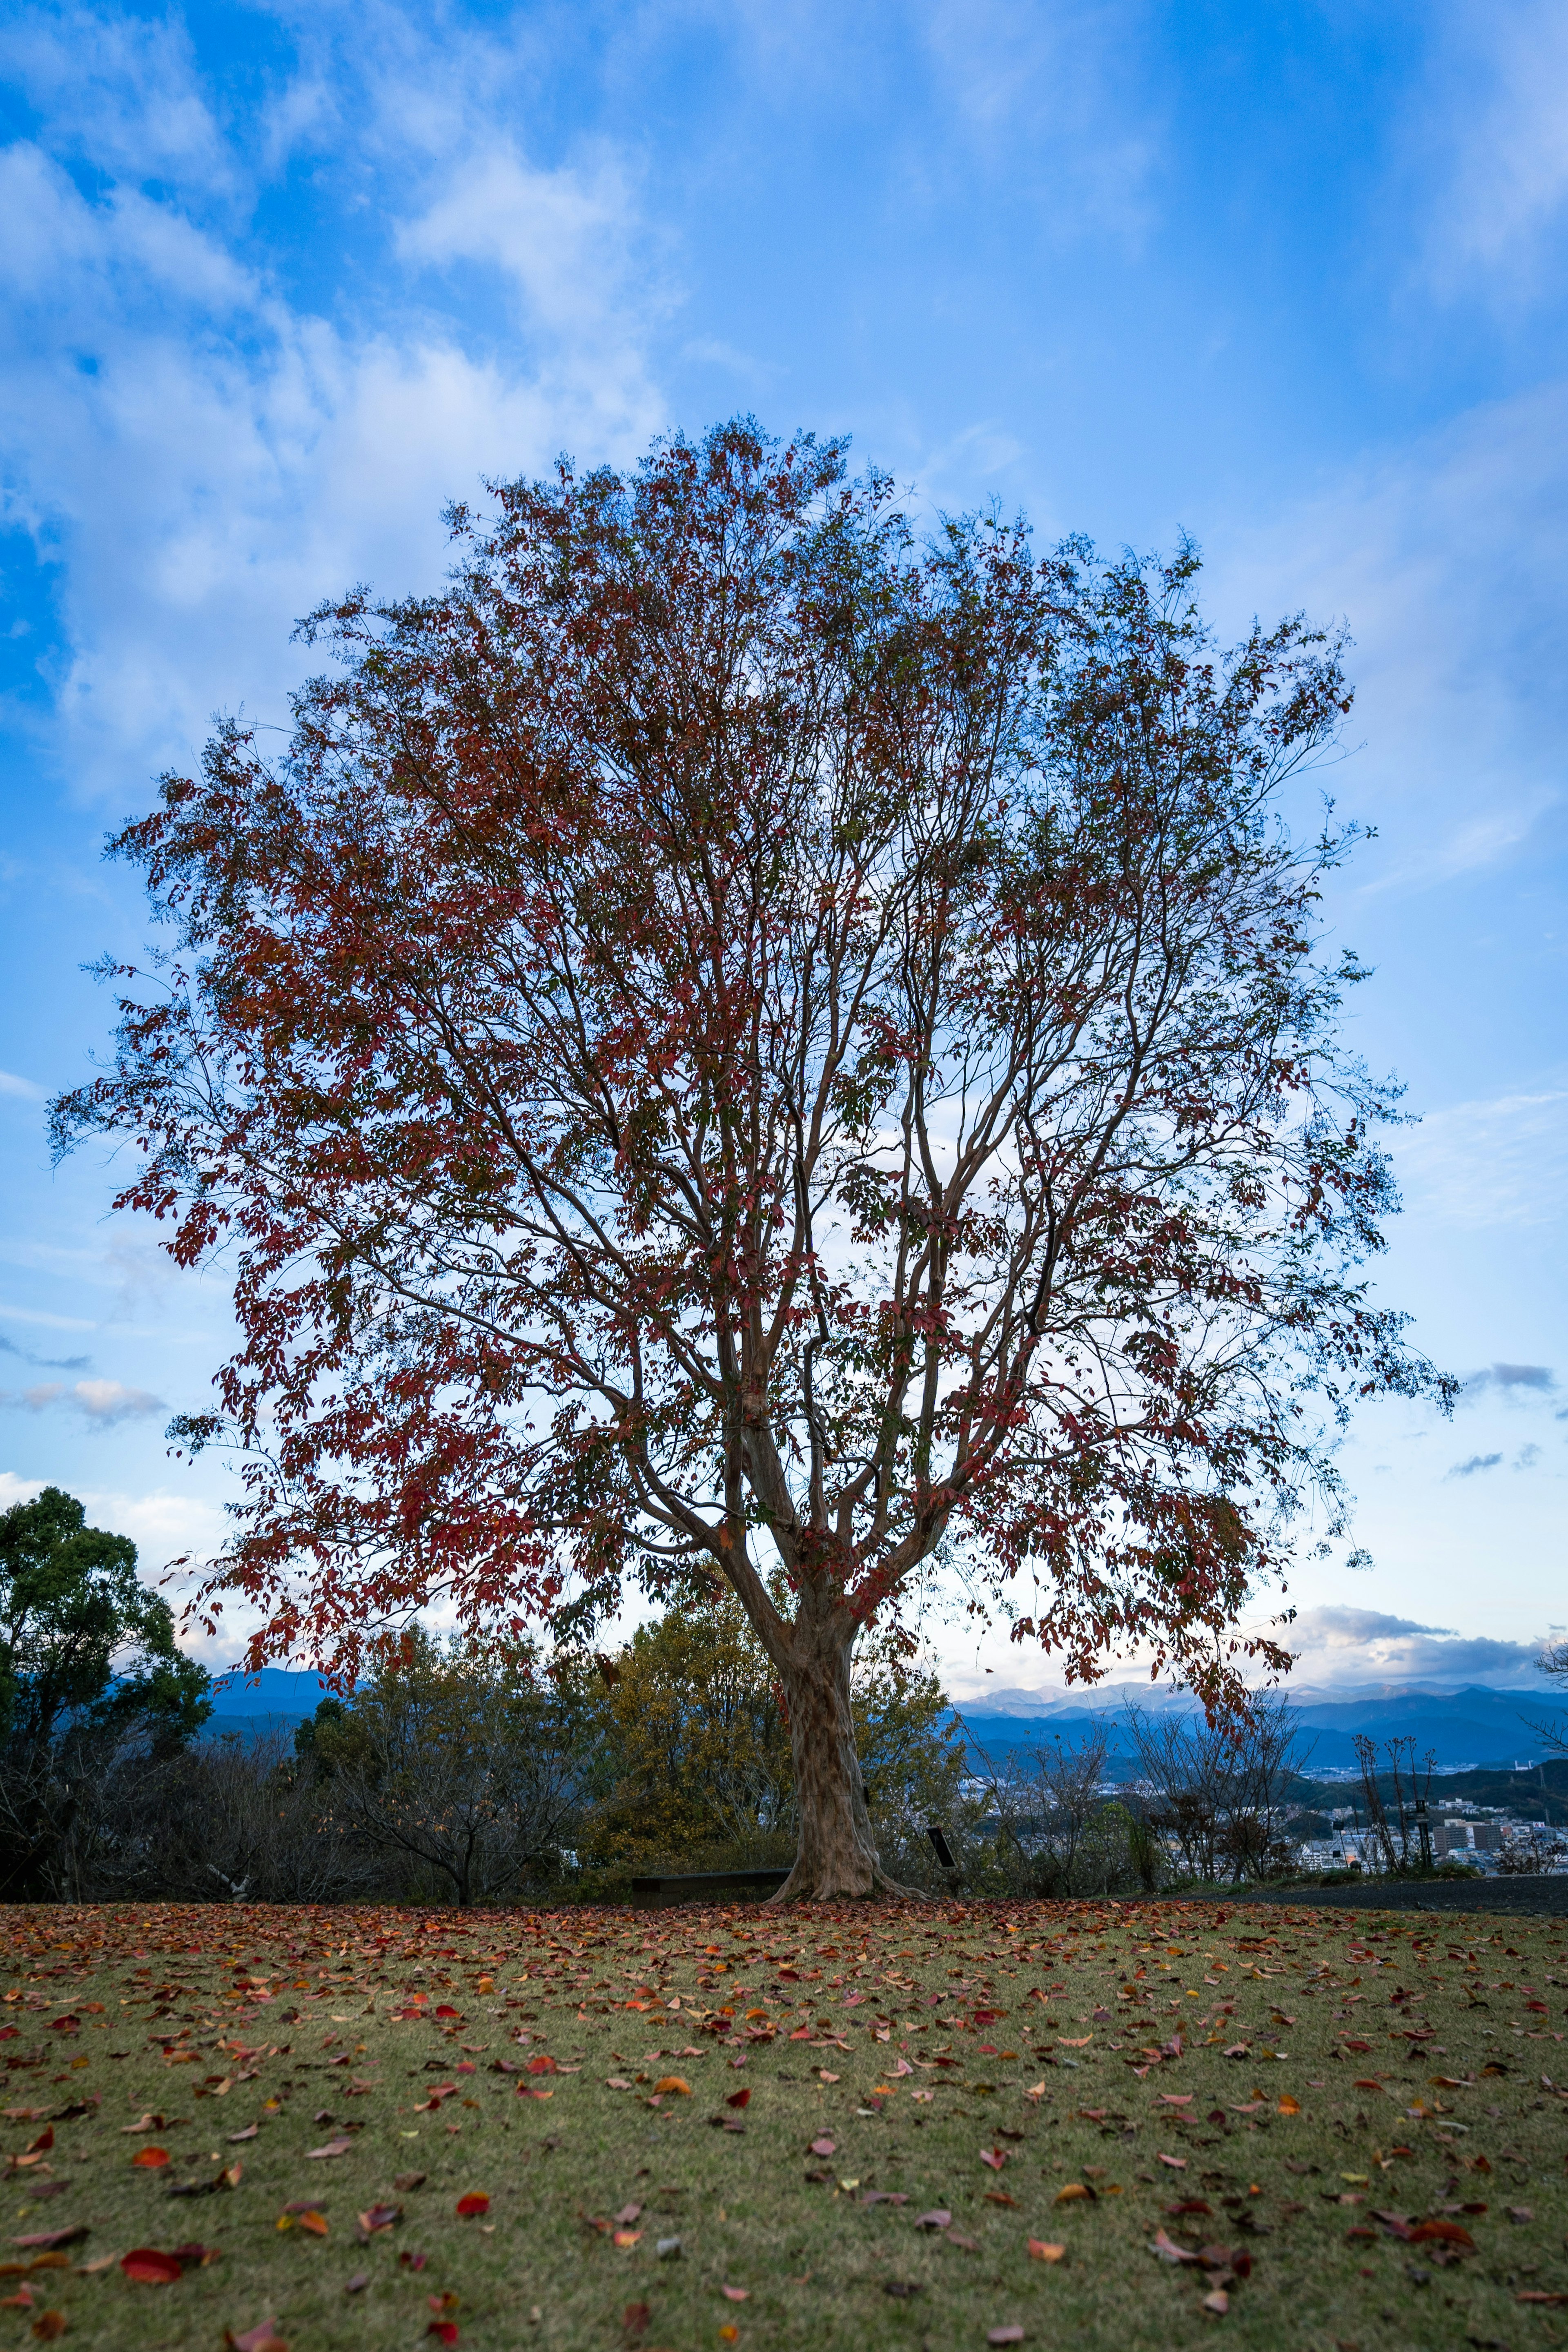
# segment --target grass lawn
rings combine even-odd
[[[716,2352],[733,2347],[977,2347],[995,2341],[1164,2352],[1216,2336],[1265,2347],[1547,2347],[1568,2341],[1568,1922],[1195,1904],[1107,1905],[459,1915],[361,1909],[10,1908],[4,1995],[7,2178],[0,2335],[116,2347],[525,2347]]]

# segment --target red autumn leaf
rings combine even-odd
[[[836,2153],[836,2144],[831,2137],[821,2137],[810,2143],[810,2152],[823,2158],[831,2157]]]
[[[154,2145],[139,2149],[131,2160],[133,2167],[141,2168],[161,2168],[170,2162],[169,2151]]]
[[[444,2004],[436,2007],[434,2013],[438,2018],[459,2019],[461,2014],[455,2008]]]
[[[727,2096],[726,2104],[732,2108],[740,2109],[747,2106],[751,2096],[751,2090],[747,2085]]]
[[[29,2144],[26,2153],[31,2154],[45,2152],[52,2149],[55,2144],[55,2134],[51,2124]]]
[[[146,2248],[133,2250],[121,2257],[120,2266],[126,2278],[137,2283],[161,2284],[175,2283],[183,2274],[183,2266],[173,2254]]]
[[[999,2172],[1005,2166],[1008,2159],[1006,2152],[997,2148],[980,2150],[980,2161],[994,2170]]]
[[[468,2192],[457,2200],[455,2210],[458,2216],[467,2218],[481,2215],[488,2211],[490,2201],[488,2194],[484,2192]]]
[[[56,2340],[67,2332],[68,2322],[64,2314],[57,2308],[47,2308],[32,2323],[31,2335],[41,2341]]]
[[[434,2318],[427,2324],[426,2336],[435,2337],[444,2345],[451,2346],[455,2345],[459,2339],[458,2325],[453,2320]]]
[[[1421,2221],[1410,2232],[1410,2242],[1438,2242],[1451,2245],[1464,2252],[1475,2252],[1475,2242],[1469,2232],[1458,2223],[1442,2219],[1431,2219]]]
[[[544,2075],[558,2072],[557,2061],[551,2056],[543,2053],[533,2055],[528,2062],[527,2072],[531,2075]]]
[[[262,2321],[250,2329],[239,2334],[225,2330],[225,2343],[229,2352],[288,2352],[288,2347],[279,2335],[276,2319],[269,2318]]]

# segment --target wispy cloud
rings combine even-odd
[[[1464,1386],[1468,1392],[1479,1393],[1493,1388],[1510,1395],[1517,1392],[1550,1394],[1557,1386],[1555,1374],[1550,1367],[1526,1363],[1496,1362],[1488,1368],[1466,1377]]]
[[[1461,1463],[1454,1465],[1446,1475],[1449,1477],[1467,1478],[1494,1468],[1501,1463],[1503,1457],[1500,1452],[1483,1455],[1476,1454]]]
[[[1568,17],[1556,0],[1464,0],[1435,16],[1432,67],[1419,89],[1419,114],[1410,126],[1414,159],[1436,188],[1424,257],[1429,282],[1439,294],[1477,293],[1491,302],[1520,303],[1544,290],[1556,257],[1554,236],[1568,211]]]
[[[21,1076],[0,1069],[0,1096],[6,1096],[30,1101],[41,1101],[45,1099],[45,1089]]]
[[[1560,1219],[1568,1185],[1568,1089],[1554,1087],[1454,1105],[1425,1114],[1420,1126],[1396,1138],[1392,1153],[1410,1212],[1433,1223],[1466,1229],[1538,1225]],[[1517,1395],[1528,1383],[1501,1379],[1502,1367],[1479,1379]]]

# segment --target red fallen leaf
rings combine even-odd
[[[1475,2243],[1469,2232],[1461,2226],[1450,2221],[1434,2219],[1422,2221],[1412,2230],[1410,2242],[1437,2242],[1453,2245],[1464,2252],[1475,2252]]]
[[[738,2109],[747,2106],[751,2095],[750,2087],[744,2087],[727,2096],[726,2104],[731,2107]]]
[[[528,2063],[527,2071],[530,2075],[539,2075],[557,2073],[558,2069],[556,2059],[547,2053],[536,2053]]]
[[[134,2283],[155,2284],[172,2284],[183,2275],[183,2265],[172,2254],[147,2248],[132,2250],[121,2258],[120,2265],[124,2275]]]
[[[318,2209],[311,2207],[298,2215],[298,2226],[311,2234],[325,2237],[329,2234],[329,2225],[324,2214]]]
[[[1366,2054],[1370,2050],[1372,2045],[1367,2042],[1360,2040],[1346,2040],[1343,2045],[1345,2050],[1357,2054]]]
[[[453,2346],[458,2342],[459,2333],[457,2323],[449,2319],[432,2319],[427,2325],[426,2335],[435,2337],[444,2345]]]
[[[488,2194],[484,2192],[468,2192],[457,2200],[455,2210],[459,2217],[467,2218],[485,2214],[489,2209],[490,2200]]]
[[[1207,2201],[1199,2199],[1186,2199],[1165,2209],[1167,2216],[1173,2218],[1197,2214],[1210,2215],[1212,2209]]]
[[[629,2341],[634,2342],[645,2332],[651,2322],[651,2307],[644,2301],[627,2305],[622,2315],[622,2330]]]
[[[747,2300],[749,2296],[749,2290],[725,2284],[720,2287],[721,2294],[727,2300],[734,2303],[739,2303]]]
[[[49,2030],[57,2032],[74,2032],[79,2027],[80,2018],[75,2014],[66,2014],[53,2021]]]
[[[825,2158],[831,2157],[836,2153],[836,2143],[831,2138],[823,2137],[817,2139],[810,2143],[810,2151],[815,2155]]]
[[[56,2340],[66,2333],[68,2324],[65,2315],[57,2309],[47,2309],[34,2321],[31,2331],[34,2337],[42,2340]]]
[[[15,2239],[11,2242],[17,2249],[54,2251],[78,2242],[90,2233],[89,2224],[76,2224],[47,2231],[29,2233]]]
[[[1030,2258],[1053,2263],[1062,2261],[1067,2251],[1064,2244],[1043,2242],[1031,2237],[1027,2241]]]
[[[1537,2290],[1525,2290],[1518,2293],[1515,2297],[1516,2303],[1522,2305],[1560,2307],[1568,2304],[1568,2294]]]
[[[49,2126],[29,2144],[26,2153],[31,2154],[45,2152],[52,2149],[55,2144],[55,2137],[52,2126]]]
[[[1003,2169],[1008,2159],[1007,2153],[1001,2149],[993,2148],[980,2150],[980,2161],[995,2171],[998,2172]]]
[[[997,2191],[983,2192],[984,2200],[1002,2207],[1017,2210],[1017,2200],[1006,2192]]]
[[[434,2013],[438,2018],[455,2019],[461,2020],[461,2012],[453,2006],[443,2004],[436,2007]]]
[[[12,2024],[0,2029],[0,2041],[5,2041],[19,2037],[19,2029]]]
[[[133,2167],[141,2168],[159,2168],[168,2164],[170,2160],[169,2151],[154,2145],[139,2149],[131,2160]]]
[[[391,2229],[402,2216],[402,2207],[393,2204],[376,2204],[357,2215],[357,2227],[362,2242],[367,2242],[373,2235]]]

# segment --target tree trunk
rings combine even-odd
[[[846,1635],[835,1630],[818,1642],[803,1643],[781,1671],[789,1709],[800,1831],[797,1860],[784,1885],[769,1900],[776,1905],[799,1900],[827,1902],[864,1898],[879,1892],[907,1896],[919,1893],[891,1879],[882,1869],[873,1838],[854,1737],[850,1698],[850,1659],[855,1628],[851,1623]]]

